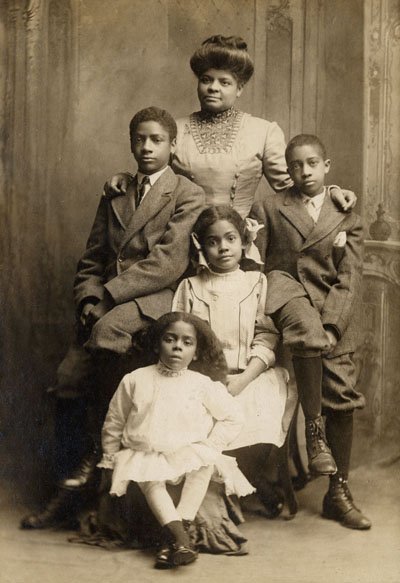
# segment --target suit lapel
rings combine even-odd
[[[304,239],[307,239],[314,227],[314,223],[307,211],[299,193],[293,187],[287,191],[283,200],[280,205],[279,210],[282,215],[297,229]]]
[[[331,199],[328,189],[320,212],[318,221],[304,243],[302,249],[305,249],[313,245],[333,231],[340,223],[344,221],[346,217],[346,213],[337,207],[336,206]]]
[[[171,199],[171,193],[175,190],[177,183],[177,178],[172,169],[168,168],[150,189],[139,206],[133,213],[132,217],[126,230],[125,237],[123,238],[122,247],[140,230],[147,224],[149,220],[159,212]]]
[[[135,202],[135,196],[137,185],[137,178],[135,177],[131,184],[128,187],[126,194],[117,196],[111,199],[111,205],[115,215],[120,224],[124,230],[126,230],[131,220],[134,210]]]

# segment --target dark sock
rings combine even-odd
[[[322,359],[320,356],[303,358],[301,357],[293,356],[292,360],[296,381],[299,398],[306,419],[314,419],[321,415],[321,397],[322,375]]]
[[[326,432],[327,440],[338,469],[338,474],[347,479],[349,470],[352,445],[353,431],[353,412],[330,411],[326,417]]]
[[[188,534],[185,530],[182,521],[175,520],[169,523],[162,528],[165,529],[170,536],[169,540],[176,543],[179,547],[180,546],[190,547],[190,539]]]

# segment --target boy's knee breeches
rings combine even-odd
[[[330,348],[330,344],[328,336],[322,324],[320,315],[317,309],[312,306],[307,297],[299,297],[291,300],[271,316],[275,325],[281,334],[283,343],[290,348],[292,355],[300,357],[311,357],[320,356]]]
[[[148,325],[149,321],[142,316],[136,302],[131,301],[116,306],[95,323],[92,329],[89,339],[85,344],[85,348],[90,351],[101,350],[106,350],[121,354],[127,353],[132,348],[132,335]]]

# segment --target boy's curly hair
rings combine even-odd
[[[165,331],[172,323],[181,321],[192,325],[196,331],[197,343],[197,359],[190,364],[189,368],[207,376],[213,380],[225,383],[228,369],[225,357],[220,343],[218,339],[207,322],[192,314],[178,311],[165,314],[156,321],[148,328],[143,333],[137,340],[139,345],[143,352],[148,364],[153,364],[159,360],[159,349],[161,337]]]

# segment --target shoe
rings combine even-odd
[[[158,569],[166,569],[173,568],[175,565],[173,561],[172,556],[173,551],[170,545],[164,543],[157,552],[154,567]]]
[[[72,528],[76,527],[77,523],[76,519],[71,517],[75,516],[74,508],[76,506],[74,498],[71,492],[60,490],[50,501],[44,510],[41,512],[28,515],[23,518],[20,523],[20,528],[25,529],[45,529],[55,527],[68,527]]]
[[[280,491],[272,484],[266,481],[262,484],[258,484],[256,487],[256,496],[261,502],[265,510],[263,513],[264,516],[269,519],[273,519],[277,517],[282,513],[284,506],[284,498]]]
[[[97,463],[99,462],[100,456],[98,448],[94,446],[92,450],[85,456],[72,474],[68,477],[60,481],[59,486],[60,488],[68,490],[82,490],[94,485],[98,477],[98,473],[96,470]]]
[[[195,561],[198,557],[198,552],[192,548],[189,535],[190,521],[186,520],[182,521],[173,521],[167,524],[163,528],[163,541],[167,539],[170,543],[171,553],[171,561],[175,567],[189,564]]]
[[[324,424],[322,417],[320,416],[314,419],[306,419],[305,422],[306,446],[309,464],[309,469],[310,473],[321,475],[334,475],[337,471],[337,467],[327,442]]]
[[[198,557],[198,552],[194,550],[190,547],[182,545],[174,545],[172,555],[172,561],[175,566],[180,566],[189,564],[195,561]]]
[[[331,481],[329,489],[323,500],[323,508],[322,517],[338,521],[343,526],[347,528],[359,530],[369,530],[372,525],[370,520],[362,514],[353,502],[353,498],[347,484],[347,480],[340,476],[331,479]]]

